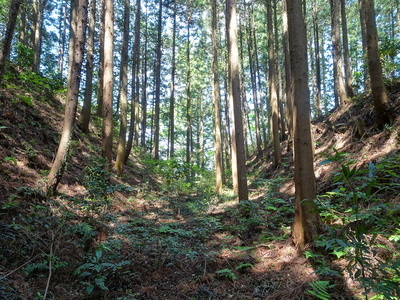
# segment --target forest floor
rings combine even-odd
[[[319,299],[312,296],[310,282],[329,281],[329,299],[356,299],[364,291],[346,268],[348,261],[339,259],[323,260],[331,272],[318,272],[322,262],[311,255],[299,255],[291,240],[294,195],[292,155],[285,142],[282,143],[282,164],[278,167],[272,166],[271,152],[263,157],[254,156],[248,161],[250,201],[238,203],[228,189],[219,197],[212,193],[210,182],[199,180],[189,183],[182,178],[179,164],[168,162],[155,163],[140,153],[133,153],[123,176],[119,178],[104,169],[104,162],[99,158],[101,130],[99,120],[95,119],[88,135],[76,130],[72,138],[70,159],[56,196],[46,197],[44,193],[45,178],[51,166],[62,124],[64,99],[57,96],[45,82],[31,81],[9,82],[6,89],[0,89],[0,243],[0,299],[273,299]],[[373,128],[373,113],[371,100],[367,96],[359,97],[344,107],[314,121],[312,126],[315,142],[315,168],[319,196],[335,190],[335,181],[332,174],[341,168],[338,162],[327,163],[326,159],[345,152],[346,159],[359,169],[390,160],[399,164],[400,124],[400,84],[391,88],[391,103],[395,117],[393,124],[380,131]],[[396,209],[392,216],[399,217],[400,187],[382,192],[386,203],[392,203]],[[398,254],[398,245],[381,236],[382,243],[392,256]],[[395,179],[399,182],[400,166],[390,168],[396,170]]]

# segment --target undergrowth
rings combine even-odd
[[[367,167],[358,167],[356,160],[348,159],[346,154],[335,150],[335,154],[320,164],[335,164],[337,170],[333,175],[333,184],[335,188],[331,191],[318,197],[317,202],[321,215],[327,225],[328,235],[320,236],[315,245],[330,255],[314,253],[309,251],[305,254],[317,264],[316,272],[325,277],[334,276],[338,277],[343,276],[343,270],[353,279],[359,282],[364,291],[362,296],[366,299],[398,299],[400,295],[400,258],[398,252],[400,238],[398,225],[400,221],[399,204],[384,200],[392,193],[397,193],[400,189],[400,159],[394,155],[375,162],[371,161]],[[346,269],[339,271],[329,267],[337,260],[346,261]]]

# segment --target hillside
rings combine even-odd
[[[281,167],[275,169],[268,159],[253,157],[249,162],[251,201],[238,204],[227,189],[221,198],[213,194],[209,178],[190,185],[183,180],[179,172],[181,165],[170,162],[155,163],[138,151],[132,154],[122,179],[104,169],[104,162],[100,158],[100,123],[95,119],[88,135],[82,134],[77,127],[73,138],[70,160],[56,196],[48,199],[44,193],[45,179],[52,162],[62,124],[64,100],[52,81],[40,77],[22,78],[16,70],[13,78],[8,80],[7,89],[0,89],[0,228],[0,299],[315,299],[326,291],[332,299],[352,299],[361,295],[360,278],[377,289],[369,293],[394,293],[400,277],[394,270],[398,267],[400,184],[400,85],[393,85],[390,90],[395,121],[381,132],[373,128],[372,104],[368,95],[359,97],[345,107],[313,122],[315,145],[315,168],[321,213],[328,228],[325,236],[305,256],[299,256],[291,243],[290,228],[293,216],[293,181],[292,152],[282,143],[283,158]],[[311,286],[310,282],[319,282],[320,288]],[[379,267],[388,271],[379,273]],[[354,271],[361,269],[362,276]]]

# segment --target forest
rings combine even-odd
[[[0,300],[55,299],[177,300],[230,299],[338,299],[395,300],[400,296],[400,0],[188,0],[53,0],[0,0]]]

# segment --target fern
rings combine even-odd
[[[329,294],[327,290],[327,289],[335,286],[334,284],[332,285],[329,284],[329,281],[316,281],[312,282],[309,282],[309,284],[312,289],[313,290],[308,290],[307,289],[306,294],[312,295],[322,300],[329,300],[330,298]]]

